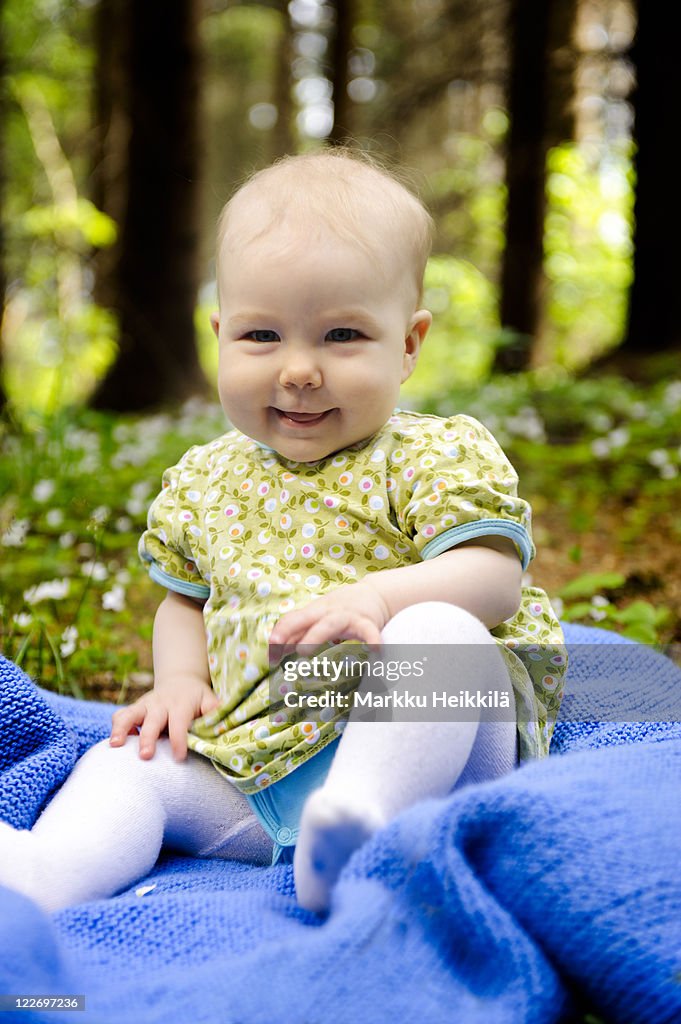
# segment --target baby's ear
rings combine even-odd
[[[219,327],[220,321],[218,312],[215,312],[210,315],[210,321],[211,325],[216,337],[219,337]]]
[[[405,339],[405,347],[403,359],[403,368],[402,383],[410,376],[416,365],[421,347],[432,322],[432,315],[427,309],[419,310],[412,316],[409,327],[409,332]]]

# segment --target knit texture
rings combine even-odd
[[[10,662],[0,655],[0,818],[16,828],[25,829],[30,827],[53,791],[60,785],[71,770],[77,758],[77,743],[75,734],[67,725],[58,712],[50,707],[39,690]]]
[[[662,1024],[681,1021],[681,877],[678,867],[681,826],[681,723],[662,717],[681,688],[681,671],[651,650],[614,642],[610,633],[568,626],[565,634],[571,654],[568,693],[549,760],[527,765],[503,779],[412,807],[358,851],[341,875],[327,919],[297,908],[290,865],[263,868],[221,861],[164,856],[150,875],[121,896],[65,910],[50,919],[21,896],[0,889],[0,992],[85,993],[86,1013],[60,1014],[59,1021],[96,1022],[261,1024],[411,1020],[473,1024],[550,1024],[581,1019],[585,1009],[615,1024]],[[107,733],[111,709],[45,694],[9,663],[0,660],[0,814],[11,823],[28,822],[71,768],[76,753]],[[638,722],[627,721],[625,670],[629,662],[651,708],[637,708]],[[23,1012],[21,1020],[52,1021],[55,1015]],[[591,720],[595,699],[600,700],[601,720]]]

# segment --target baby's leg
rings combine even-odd
[[[147,874],[154,866],[163,842],[181,851],[201,856],[223,856],[269,864],[273,845],[251,810],[246,799],[203,758],[191,752],[184,763],[173,760],[168,739],[159,741],[154,758],[145,762],[138,757],[138,737],[130,736],[123,747],[111,748],[106,740],[89,749],[30,831],[18,831],[0,822],[0,883],[24,893],[50,912],[88,900],[109,897]]]
[[[458,783],[482,781],[509,772],[516,764],[516,728],[512,693],[506,665],[485,625],[464,610],[438,601],[407,607],[390,622],[382,634],[385,662],[395,658],[399,646],[400,659],[423,660],[431,644],[431,669],[421,679],[404,676],[392,691],[424,695],[427,709],[396,708],[390,721],[360,721],[354,711],[340,741],[324,785],[309,797],[303,809],[299,838],[294,857],[294,873],[299,903],[308,909],[321,910],[327,908],[331,888],[350,854],[374,832],[402,810],[424,798],[444,796]],[[478,721],[475,710],[465,713],[471,720],[456,721],[457,712],[433,707],[433,693],[458,694],[460,690],[507,693],[511,707],[498,712],[496,720]]]

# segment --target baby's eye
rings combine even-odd
[[[361,333],[357,330],[349,328],[336,328],[329,331],[325,336],[325,340],[335,342],[348,342],[361,337]]]
[[[264,329],[261,330],[255,330],[247,332],[243,337],[248,340],[252,340],[263,343],[270,343],[280,341],[279,335],[275,331]]]

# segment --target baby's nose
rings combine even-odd
[[[314,357],[313,353],[298,352],[289,354],[285,360],[280,372],[280,384],[284,387],[296,387],[300,388],[309,387],[320,387],[322,382],[322,373],[318,362]]]

